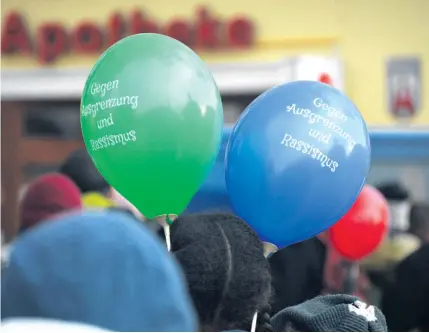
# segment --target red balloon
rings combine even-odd
[[[365,185],[351,209],[329,230],[329,235],[332,245],[344,258],[355,261],[363,258],[375,250],[382,241],[388,229],[389,215],[389,211],[388,204],[383,195],[376,189],[368,185]]]

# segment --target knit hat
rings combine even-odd
[[[107,331],[97,327],[78,323],[67,322],[54,320],[36,319],[21,318],[19,319],[15,319],[7,320],[0,323],[1,333],[35,332],[52,333],[80,333],[103,332],[107,332]]]
[[[32,317],[79,322],[115,331],[192,331],[196,329],[196,319],[183,277],[173,258],[151,232],[142,224],[127,214],[102,210],[69,214],[50,223],[46,223],[23,234],[13,243],[9,261],[2,273],[1,318]]]
[[[22,231],[34,226],[43,221],[51,218],[58,214],[74,209],[80,209],[82,205],[79,189],[76,186],[70,179],[63,175],[54,173],[50,173],[37,178],[34,182],[29,185],[20,204],[20,230]]]
[[[96,168],[90,156],[85,148],[77,150],[70,154],[60,167],[59,172],[67,176],[74,181],[82,193],[93,192],[99,192],[106,194],[110,190],[110,186]]]
[[[320,296],[295,306],[283,309],[272,318],[273,331],[316,332],[388,332],[385,318],[381,311],[375,306],[369,306],[356,297],[348,295],[328,295],[326,296]]]
[[[234,215],[228,214],[197,214],[193,215],[183,215],[174,221],[171,227],[171,250],[176,256],[182,266],[188,281],[190,292],[200,318],[201,330],[206,331],[250,330],[253,316],[258,311],[257,331],[266,331],[270,319],[268,306],[271,293],[271,279],[268,263],[263,254],[262,245],[254,231],[244,222]]]

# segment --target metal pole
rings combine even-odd
[[[356,292],[359,275],[359,267],[358,263],[354,262],[347,261],[343,262],[343,267],[345,267],[346,272],[343,287],[343,292],[346,294],[352,294]]]

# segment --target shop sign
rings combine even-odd
[[[211,14],[206,7],[197,9],[194,19],[190,20],[175,18],[163,23],[157,21],[139,10],[133,11],[126,16],[121,13],[113,13],[107,20],[106,24],[102,26],[91,21],[85,21],[68,30],[63,24],[54,21],[44,23],[37,28],[33,37],[25,24],[25,17],[18,11],[8,13],[4,16],[1,39],[2,55],[16,54],[36,56],[41,63],[52,63],[66,53],[87,54],[99,54],[106,48],[127,35],[139,33],[162,33],[181,41],[193,49],[206,51],[243,49],[252,46],[254,41],[254,22],[246,16],[239,16],[223,20]]]
[[[402,119],[407,119],[413,117],[418,111],[421,106],[421,63],[419,58],[413,57],[395,57],[389,59],[387,63],[387,82],[388,104],[391,114],[397,118]]]

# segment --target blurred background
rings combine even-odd
[[[263,1],[219,0],[211,2],[196,0],[167,1],[107,0],[2,0],[1,135],[2,227],[6,235],[10,237],[17,219],[17,203],[27,183],[41,174],[55,170],[70,153],[83,145],[80,128],[79,107],[82,88],[91,67],[104,49],[127,34],[142,32],[161,32],[183,41],[198,52],[211,68],[223,96],[226,127],[223,145],[214,169],[192,203],[189,210],[197,210],[209,201],[223,208],[229,206],[223,176],[223,154],[231,127],[248,104],[258,95],[274,85],[295,80],[320,80],[330,83],[347,94],[357,105],[370,128],[372,144],[372,167],[368,182],[377,185],[394,181],[406,188],[414,201],[429,201],[429,0],[273,0]]]

